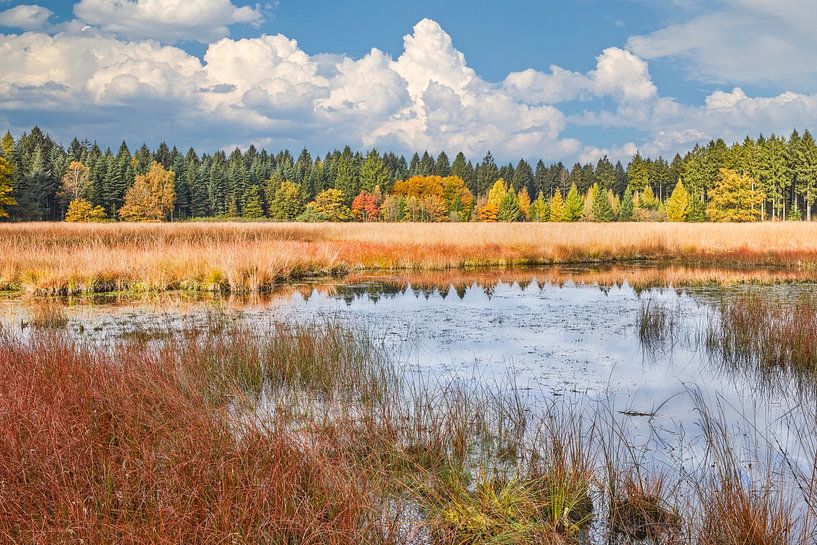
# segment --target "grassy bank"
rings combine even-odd
[[[753,224],[628,224],[210,224],[114,224],[92,225],[48,224],[1,224],[2,253],[0,257],[0,291],[23,291],[41,294],[64,294],[123,290],[158,291],[176,289],[200,291],[261,292],[286,279],[360,271],[441,270],[543,264],[662,262],[728,267],[773,266],[802,271],[817,270],[817,225],[793,222]]]
[[[647,452],[627,441],[628,431],[608,409],[581,410],[564,404],[533,408],[523,394],[512,387],[485,390],[457,383],[431,384],[408,379],[396,370],[388,354],[367,333],[334,323],[272,324],[262,329],[249,329],[215,320],[199,329],[139,340],[118,340],[102,346],[73,341],[59,329],[59,320],[44,319],[22,336],[4,329],[0,335],[0,537],[7,543],[524,543],[563,544],[651,538],[659,542],[697,545],[804,544],[813,541],[813,475],[770,442],[777,463],[767,467],[762,451],[736,451],[723,424],[699,403],[706,453],[692,468],[649,464]],[[797,429],[806,442],[816,436],[812,421]]]

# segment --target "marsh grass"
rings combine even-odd
[[[767,370],[773,372],[778,369],[794,371],[813,378],[817,372],[817,298],[813,294],[803,293],[793,301],[750,293],[720,302],[716,316],[706,333],[705,345],[711,355],[729,366]]]
[[[255,329],[215,319],[216,327],[174,333],[165,338],[115,340],[103,346],[76,341],[63,330],[43,329],[25,337],[0,329],[0,506],[0,537],[11,543],[79,542],[94,543],[525,543],[570,544],[621,537],[703,545],[806,545],[815,535],[808,520],[794,533],[791,521],[810,512],[811,494],[799,495],[771,478],[759,481],[725,468],[740,468],[724,427],[715,416],[703,423],[711,458],[693,473],[677,467],[651,473],[637,461],[648,454],[628,441],[628,430],[601,416],[549,405],[533,411],[516,388],[487,389],[467,384],[411,381],[366,332],[337,322],[274,323]],[[813,422],[794,427],[806,440],[814,435]],[[690,493],[689,503],[680,506],[674,497],[680,488]],[[796,482],[809,482],[804,472]]]
[[[680,323],[680,310],[677,306],[672,308],[668,303],[659,302],[651,299],[641,302],[637,323],[637,329],[639,342],[643,350],[652,355],[671,349],[679,335]]]
[[[258,223],[104,224],[97,225],[38,223],[0,225],[0,237],[4,250],[0,256],[0,289],[46,295],[63,295],[120,291],[147,292],[182,290],[205,292],[265,293],[283,281],[307,277],[337,275],[355,271],[403,271],[469,269],[534,265],[667,262],[676,264],[742,267],[772,266],[812,274],[817,268],[817,226],[801,222],[750,225],[630,223],[612,224],[294,224]]]

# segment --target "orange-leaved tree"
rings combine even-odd
[[[153,162],[146,174],[137,176],[133,185],[126,193],[123,205],[119,212],[121,218],[127,221],[161,221],[170,217],[175,201],[174,172],[166,170],[161,163]]]

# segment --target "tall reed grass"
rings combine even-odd
[[[0,289],[47,294],[72,294],[123,290],[156,291],[179,289],[201,291],[264,292],[282,280],[355,271],[439,270],[539,264],[604,263],[657,261],[726,266],[773,266],[812,272],[817,266],[817,226],[795,222],[783,224],[551,224],[201,224],[0,224]]]
[[[659,472],[642,462],[649,453],[629,442],[627,426],[611,418],[613,411],[581,411],[558,405],[535,407],[516,388],[484,389],[467,384],[418,382],[399,372],[386,351],[364,331],[332,321],[272,324],[262,330],[216,321],[206,330],[177,332],[157,339],[117,340],[106,345],[84,344],[58,329],[38,329],[23,335],[0,329],[0,539],[12,543],[570,543],[642,539],[702,545],[800,544],[813,543],[813,494],[804,471],[791,477],[801,486],[786,488],[787,479],[764,478],[762,452],[736,452],[724,425],[700,403],[707,455],[696,469],[664,466]],[[797,429],[805,441],[816,435],[813,420],[803,419]],[[757,458],[753,474],[740,473],[747,456]],[[789,454],[770,442],[764,446],[786,461]]]

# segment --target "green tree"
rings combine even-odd
[[[803,135],[797,153],[796,167],[795,168],[797,184],[797,190],[803,197],[806,207],[806,220],[811,222],[812,214],[812,207],[814,202],[817,197],[817,144],[810,132],[806,130]]]
[[[706,205],[701,197],[694,194],[690,196],[690,203],[686,218],[686,221],[691,222],[706,222]]]
[[[338,158],[336,168],[335,189],[340,190],[344,198],[344,203],[350,204],[353,199],[360,191],[360,178],[358,175],[353,154],[347,145]]]
[[[536,199],[531,204],[529,216],[529,220],[533,222],[545,222],[549,220],[550,212],[550,207],[548,202],[544,197],[543,191],[539,191]]]
[[[627,168],[627,177],[628,183],[632,188],[634,192],[640,192],[649,186],[650,181],[649,176],[650,169],[648,164],[641,156],[638,151]]]
[[[279,221],[294,221],[304,210],[302,190],[300,186],[290,181],[284,181],[279,185],[274,194],[272,199],[269,203],[269,217],[274,220]]]
[[[592,214],[595,222],[611,222],[614,218],[613,209],[607,194],[605,190],[596,186],[595,196],[594,197],[592,207]]]
[[[748,175],[742,175],[730,169],[721,169],[719,179],[715,186],[708,193],[709,201],[706,211],[710,220],[720,222],[748,222],[760,220],[762,214],[762,204],[765,199],[764,193],[756,187],[760,184]]]
[[[583,214],[584,204],[581,196],[575,183],[573,183],[570,188],[566,197],[564,207],[564,217],[565,221],[574,222],[581,220]]]
[[[387,190],[391,179],[389,172],[380,157],[376,149],[372,149],[367,156],[360,169],[360,189],[368,193],[373,193],[378,186],[382,190]]]
[[[245,190],[244,199],[244,207],[242,213],[243,217],[249,219],[256,219],[264,217],[264,213],[261,200],[259,187],[256,185],[251,185]]]
[[[665,204],[665,210],[668,221],[673,222],[681,222],[686,221],[690,203],[690,196],[680,179],[676,184],[671,195]]]
[[[619,221],[630,222],[636,219],[635,207],[632,187],[627,184],[622,200],[619,215]]]
[[[512,188],[507,191],[499,207],[497,217],[498,221],[505,222],[515,222],[519,220],[521,213],[518,196]]]

